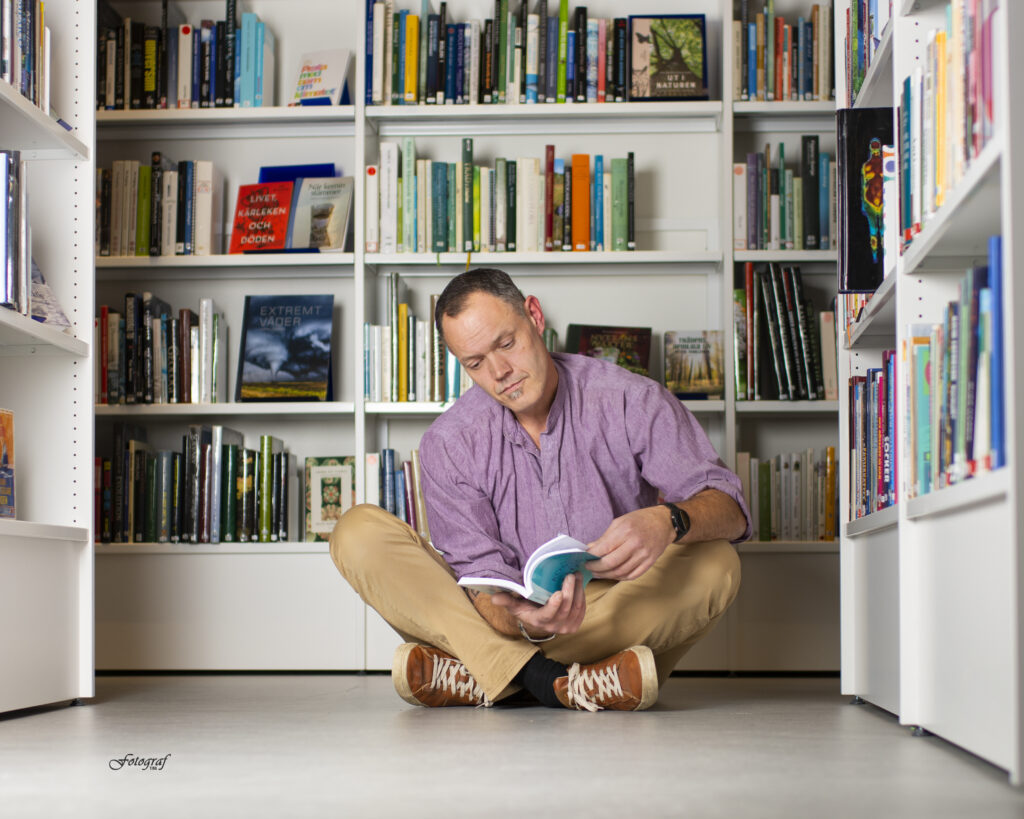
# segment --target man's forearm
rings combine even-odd
[[[687,500],[675,503],[688,514],[690,521],[690,529],[681,541],[686,542],[698,542],[716,539],[726,539],[732,541],[742,536],[746,529],[747,521],[739,505],[734,499],[724,492],[714,489],[706,489]]]

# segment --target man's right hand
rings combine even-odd
[[[586,600],[582,579],[579,574],[569,574],[565,579],[561,590],[554,593],[545,605],[541,606],[510,593],[495,593],[491,599],[494,605],[505,608],[524,625],[531,636],[538,639],[554,634],[571,634],[579,630],[584,619],[586,608]]]

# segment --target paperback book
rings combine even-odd
[[[318,249],[322,251],[343,251],[348,233],[354,188],[353,177],[328,177],[324,178],[304,178],[296,180],[290,212],[286,242],[286,247],[293,249]]]
[[[332,399],[331,368],[333,294],[313,295],[250,295],[245,298],[235,401],[323,401]]]
[[[575,572],[581,572],[584,587],[592,576],[586,565],[589,561],[596,560],[597,556],[589,553],[585,544],[565,534],[560,534],[538,548],[528,559],[523,571],[523,582],[519,583],[503,578],[465,576],[459,579],[458,585],[489,594],[500,592],[510,592],[541,605],[545,604],[553,593],[561,589],[565,576]]]
[[[355,503],[355,456],[310,456],[305,459],[305,542],[328,541],[337,521]]]
[[[649,375],[651,340],[651,328],[569,324],[567,330],[566,351],[603,359],[643,375]]]
[[[677,15],[631,15],[631,72],[630,101],[708,100],[706,43],[705,38],[705,16],[701,14]]]
[[[234,215],[229,253],[282,250],[286,247],[289,219],[294,183],[288,181],[240,185]]]
[[[724,349],[723,334],[721,330],[667,331],[664,336],[665,356],[665,387],[679,398],[690,399],[722,399],[724,395]]]

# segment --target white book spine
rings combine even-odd
[[[733,164],[733,244],[734,250],[745,250],[747,242],[747,168],[745,162],[738,162]]]
[[[480,250],[486,252],[491,249],[492,238],[490,233],[491,215],[490,201],[491,197],[491,180],[488,167],[482,167],[480,171]]]
[[[215,225],[221,220],[215,212],[214,200],[220,201],[220,197],[214,194],[220,177],[210,160],[197,160],[194,164],[195,189],[193,222],[194,228],[194,255],[208,256],[220,250],[215,248],[214,231]]]
[[[43,64],[42,67],[42,89],[41,98],[39,106],[48,116],[50,109],[50,93],[51,39],[51,32],[49,27],[44,27],[42,55]]]
[[[603,216],[603,250],[612,250],[612,245],[611,241],[612,219],[611,214],[612,194],[611,190],[612,184],[611,172],[610,169],[603,173],[603,187],[602,192]]]
[[[416,187],[415,182],[416,166],[415,145],[413,137],[407,136],[403,138],[401,153],[402,173],[402,213],[403,217],[402,232],[402,249],[406,252],[415,252],[416,248]]]
[[[537,14],[527,14],[526,46],[526,87],[523,91],[525,103],[536,103],[538,99],[537,78],[538,73],[539,25],[539,18]]]
[[[922,217],[924,222],[928,221],[934,213],[935,169],[935,102],[934,75],[930,68],[934,61],[935,41],[935,31],[930,31],[926,49],[928,70],[923,73],[922,130]]]
[[[179,109],[191,107],[192,80],[192,47],[193,27],[188,24],[181,24],[179,28],[177,80],[178,78],[177,105]]]
[[[189,346],[188,351],[183,351],[183,354],[189,354],[191,362],[190,375],[191,376],[190,393],[193,403],[199,403],[196,397],[200,396],[200,333],[198,325],[190,327]]]
[[[506,248],[507,214],[507,202],[506,198],[507,182],[507,163],[505,159],[500,159],[496,162],[495,175],[496,194],[495,201],[495,251],[504,252]]]
[[[201,297],[199,304],[199,403],[213,403],[213,342],[214,336],[213,315],[216,310],[211,297]]]
[[[365,196],[364,221],[365,243],[365,252],[374,253],[378,252],[380,245],[379,221],[380,217],[380,202],[379,165],[369,165],[366,170],[364,190]]]
[[[415,244],[413,250],[418,253],[425,253],[427,249],[427,230],[428,224],[427,213],[427,202],[428,198],[427,191],[427,159],[417,159],[415,165],[416,172],[415,185]]]
[[[174,170],[165,170],[161,177],[161,185],[163,189],[161,200],[161,246],[160,251],[163,256],[175,256],[178,192],[178,172]]]
[[[137,212],[139,161],[130,160],[128,166],[124,204],[126,218],[123,226],[122,241],[123,255],[134,256],[136,251]]]
[[[416,387],[416,396],[419,401],[429,401],[429,382],[430,378],[429,359],[429,344],[428,321],[418,318],[415,323],[416,345],[416,360],[415,365]]]
[[[769,250],[780,250],[780,198],[778,194],[772,194],[770,197],[770,216],[769,220],[770,230],[770,237]]]
[[[380,505],[380,452],[367,452],[365,456],[365,502],[369,504]]]
[[[380,400],[384,401],[391,400],[392,370],[391,340],[392,328],[388,324],[381,327],[381,340],[380,371],[381,395]]]
[[[383,253],[397,253],[398,182],[398,144],[393,142],[380,142],[380,167],[381,184],[380,217],[380,246]]]
[[[393,53],[392,40],[394,5],[394,0],[384,0],[384,29],[383,62],[382,68],[383,74],[383,105],[391,105],[392,83],[392,73],[390,69],[393,63]]]

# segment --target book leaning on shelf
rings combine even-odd
[[[782,453],[767,457],[759,457],[747,451],[736,452],[736,473],[740,480],[744,497],[751,514],[752,542],[787,541],[831,541],[837,538],[838,502],[838,467],[835,448],[830,446],[820,450],[809,448],[803,451]]]
[[[393,1],[368,3],[364,46],[366,63],[364,97],[366,105],[525,104],[626,101],[630,93],[629,46],[629,21],[625,18],[588,18],[586,6],[570,8],[568,0],[538,0],[534,5],[495,0],[492,17],[457,20],[443,1],[436,13],[424,3],[419,14],[397,7]]]
[[[425,502],[422,490],[419,449],[412,449],[408,460],[402,461],[396,450],[386,448],[378,452],[367,452],[365,456],[366,472],[366,502],[378,505],[410,525],[420,536],[429,541],[430,535]]]
[[[122,15],[104,0],[98,6],[96,82],[96,105],[101,110],[274,106],[276,44],[273,32],[255,13],[243,12],[239,17],[237,0],[224,0],[224,20],[204,19],[188,22],[176,4],[163,0],[159,7],[159,19],[142,20]]]
[[[634,214],[635,188],[633,153],[608,160],[604,155],[574,154],[568,159],[555,158],[555,145],[546,145],[544,157],[495,158],[492,166],[478,161],[472,138],[462,138],[459,158],[450,162],[417,156],[414,138],[408,135],[399,142],[381,141],[379,162],[365,168],[367,221],[364,241],[367,252],[393,253],[591,251],[636,249]]]
[[[153,151],[149,164],[133,160],[115,160],[110,168],[97,168],[97,251],[100,256],[141,256],[210,255],[223,253],[224,181],[219,170],[209,160],[183,160],[175,163],[159,151]]]
[[[202,543],[287,541],[289,524],[288,510],[295,471],[294,458],[274,436],[261,434],[258,447],[246,447],[242,433],[220,425],[190,424],[182,438],[182,450],[156,449],[146,442],[146,432],[136,425],[115,423],[111,456],[99,458],[102,481],[96,484],[100,539],[104,542],[169,542]]]
[[[102,404],[222,403],[227,400],[227,328],[225,315],[209,297],[200,298],[198,311],[183,307],[175,314],[168,303],[149,291],[126,293],[120,310],[101,304],[98,317],[99,359],[96,402]]]
[[[733,290],[736,400],[838,400],[836,341],[834,312],[828,310],[817,312],[805,291],[800,266],[769,263],[764,269],[749,262],[742,266],[742,286]]]

